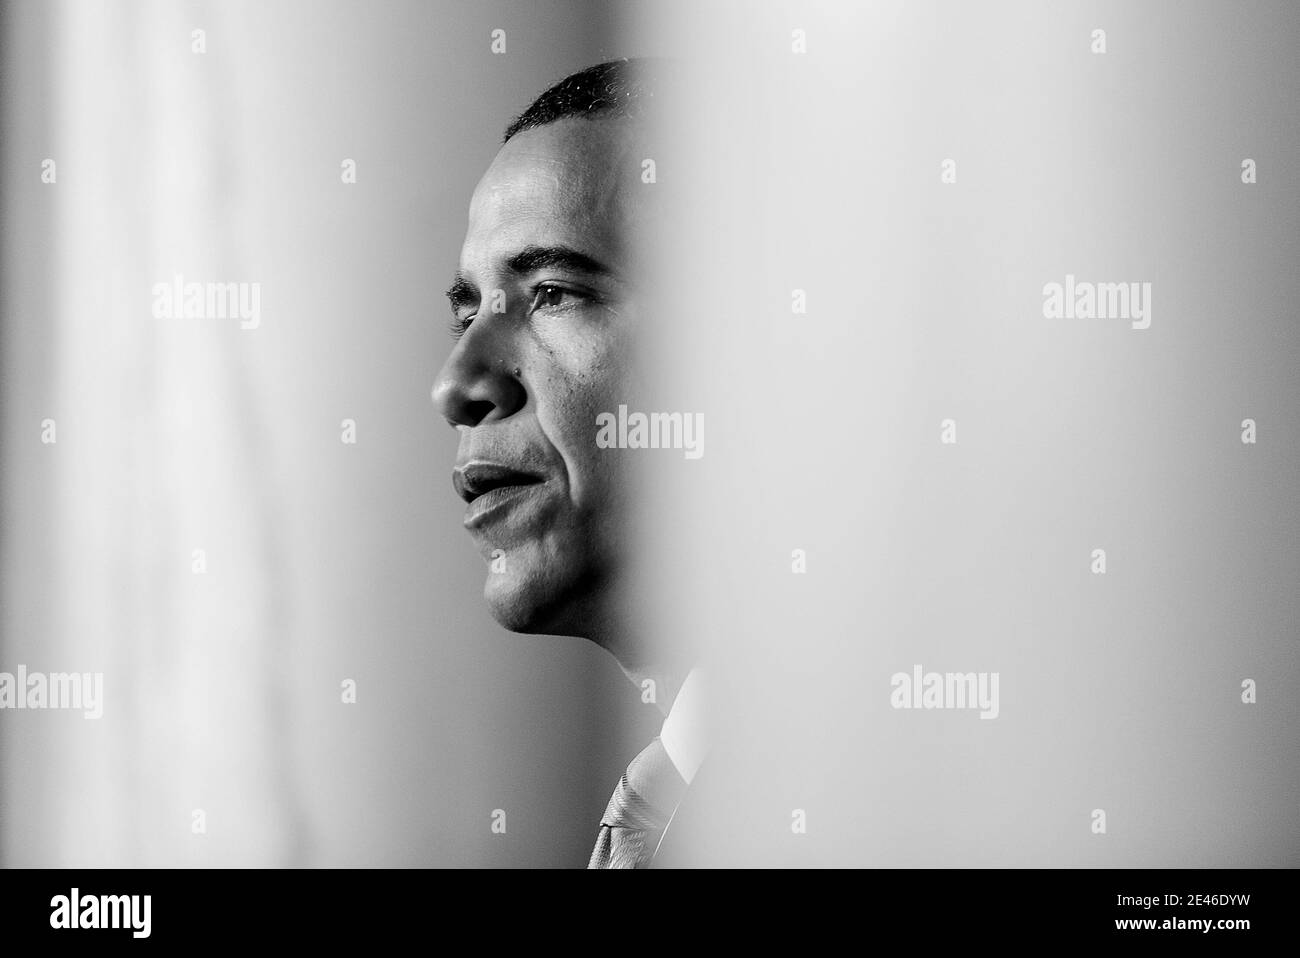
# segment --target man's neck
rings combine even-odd
[[[584,617],[587,628],[585,635],[612,654],[628,678],[639,691],[644,702],[655,705],[662,715],[667,716],[690,669],[689,657],[683,655],[684,649],[660,642],[652,642],[632,616],[626,615],[626,608],[635,606],[625,602],[622,614],[613,614],[610,601],[607,597],[589,610]]]
[[[643,701],[652,702],[663,715],[667,716],[686,676],[688,669],[665,665],[646,665],[631,667],[620,663],[629,680],[641,691]]]

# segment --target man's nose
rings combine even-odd
[[[432,394],[433,400],[441,415],[453,426],[475,426],[507,418],[524,407],[527,397],[520,376],[519,366],[509,349],[510,341],[497,317],[476,320],[459,340],[440,372]]]

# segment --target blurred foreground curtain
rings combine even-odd
[[[4,669],[103,674],[103,718],[88,721],[80,712],[9,712],[3,716],[3,855],[7,864],[118,866],[286,864],[299,858],[301,838],[286,737],[284,644],[288,611],[277,584],[285,559],[272,443],[256,410],[270,376],[238,320],[154,318],[152,288],[156,282],[249,282],[237,230],[242,214],[241,174],[254,147],[233,134],[240,124],[232,78],[211,75],[231,68],[231,59],[195,55],[194,18],[183,4],[73,4],[12,8],[6,16],[6,49],[18,51],[6,103],[10,129],[45,127],[44,156],[53,159],[56,181],[43,194],[54,240],[48,249],[17,248],[16,259],[42,272],[34,285],[9,272],[9,350],[48,357],[49,369],[20,369],[5,391],[25,404],[7,411],[6,589],[46,608],[21,622],[6,614]],[[48,101],[26,99],[44,53]],[[220,33],[222,9],[205,8],[202,27]],[[41,561],[33,566],[14,550],[37,541]],[[36,180],[35,157],[26,154],[18,175]]]

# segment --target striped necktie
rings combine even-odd
[[[600,831],[588,865],[588,869],[645,868],[654,856],[659,841],[687,786],[657,736],[632,762],[616,787],[601,821]]]

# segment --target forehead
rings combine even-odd
[[[626,252],[627,230],[635,214],[640,168],[634,149],[635,127],[630,121],[614,118],[589,119],[567,118],[516,134],[502,147],[475,190],[470,205],[468,228],[461,258],[462,269],[471,272],[491,270],[526,246],[567,245],[616,267]]]

